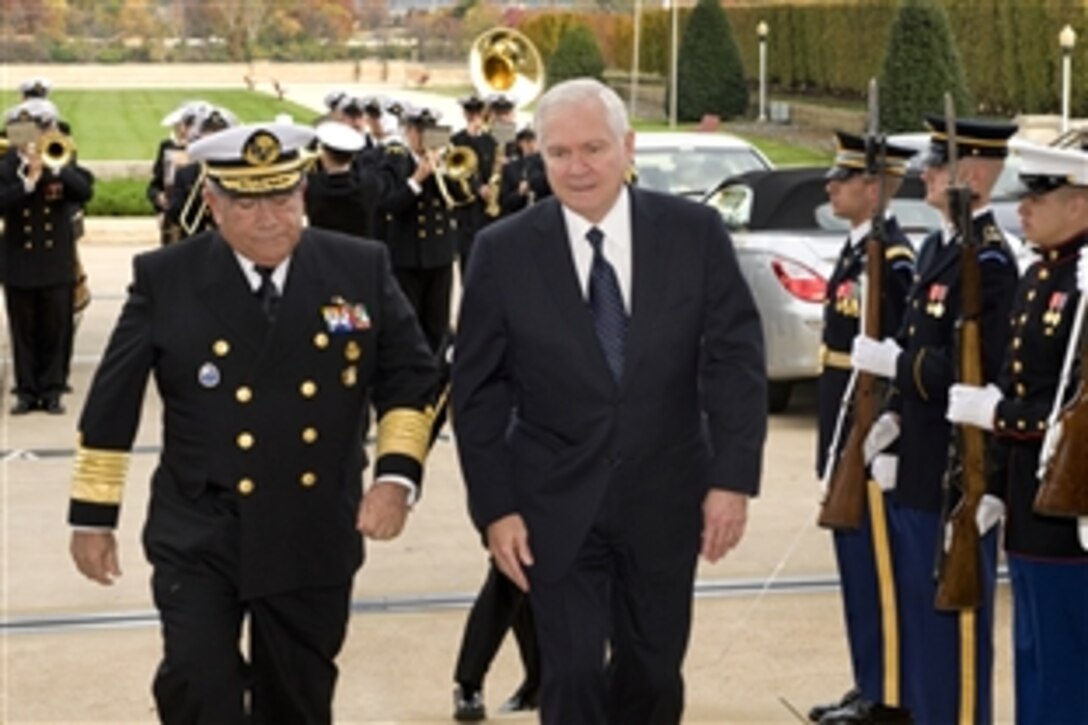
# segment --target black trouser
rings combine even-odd
[[[482,689],[485,676],[508,630],[513,629],[525,673],[522,686],[525,693],[535,694],[540,685],[540,656],[531,608],[527,597],[514,583],[497,569],[492,561],[489,567],[488,576],[475,601],[465,626],[454,677],[457,683],[472,689]]]
[[[236,723],[331,724],[331,705],[338,672],[334,660],[343,643],[350,611],[350,585],[294,591],[242,600],[237,587],[239,522],[234,492],[211,488],[192,501],[184,497],[168,479],[157,480],[143,539],[153,569],[152,589],[160,615],[165,654],[152,684],[160,719],[166,724],[230,725]],[[240,650],[242,623],[248,613],[250,655],[247,663]]]
[[[39,287],[21,287],[5,286],[5,294],[14,363],[17,396],[31,402],[60,396],[65,389],[73,326],[73,305],[74,283]]]
[[[452,263],[439,267],[423,269],[396,268],[393,273],[402,290],[415,311],[425,337],[433,351],[437,352],[443,339],[450,329],[450,311],[452,287]]]

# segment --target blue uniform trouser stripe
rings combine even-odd
[[[1028,724],[1088,723],[1088,564],[1034,561],[1010,555],[1008,561],[1013,594],[1013,633],[1016,723]]]
[[[935,606],[936,584],[934,569],[937,544],[943,539],[943,523],[938,513],[898,506],[889,502],[887,508],[897,589],[901,634],[902,704],[911,710],[916,725],[952,725],[960,722],[962,682],[960,617],[958,613],[938,611]],[[997,532],[994,528],[981,540],[983,603],[975,616],[975,670],[972,674],[974,683],[974,724],[986,725],[992,722],[993,635],[997,545]]]

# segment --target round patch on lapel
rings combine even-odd
[[[214,363],[206,362],[199,368],[198,375],[198,380],[201,386],[209,389],[217,387],[221,381],[221,375],[219,369]]]

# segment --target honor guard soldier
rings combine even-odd
[[[1088,657],[1088,525],[1078,534],[1077,518],[1068,511],[1040,510],[1040,478],[1052,472],[1039,456],[1063,438],[1077,433],[1048,428],[1048,418],[1062,389],[1062,379],[1075,371],[1064,367],[1084,345],[1071,336],[1088,282],[1088,152],[1029,145],[1021,149],[1020,177],[1026,188],[1019,209],[1025,235],[1040,256],[1027,270],[1016,291],[1011,312],[1011,336],[997,384],[985,387],[954,385],[949,394],[948,417],[952,422],[973,425],[994,434],[993,468],[989,476],[988,497],[1005,516],[1005,548],[1013,592],[1013,647],[1015,686],[1015,723],[1088,723]],[[1079,488],[1085,486],[1085,472],[1064,471]],[[1079,361],[1081,381],[1085,373],[1085,359]]]
[[[503,167],[500,191],[500,202],[503,215],[509,215],[551,195],[551,188],[548,182],[543,160],[536,148],[536,133],[530,128],[526,127],[518,131],[515,139],[518,151],[516,156]]]
[[[454,212],[457,226],[457,247],[458,261],[462,278],[466,271],[472,243],[476,233],[488,220],[486,209],[489,198],[493,191],[489,183],[489,176],[495,162],[496,142],[485,126],[485,103],[475,92],[457,99],[464,116],[465,126],[451,136],[450,145],[470,148],[476,155],[477,167],[470,180],[473,196],[472,202],[457,206]]]
[[[202,192],[204,181],[204,167],[189,157],[189,162],[179,167],[175,173],[174,185],[168,197],[168,204],[164,217],[164,224],[177,225],[181,232],[181,238],[187,238],[214,227],[215,221],[204,202]],[[192,123],[188,143],[190,144],[236,125],[236,120],[232,113],[225,108],[210,106],[200,107]]]
[[[438,152],[446,143],[431,145],[426,133],[430,129],[436,129],[440,114],[432,108],[410,107],[403,111],[402,126],[406,144],[387,144],[382,166],[383,197],[378,209],[385,219],[385,240],[389,247],[395,276],[415,310],[429,344],[436,352],[449,330],[455,236],[450,189],[454,182],[440,177]]]
[[[874,340],[861,335],[855,340],[851,360],[854,368],[891,379],[895,392],[888,409],[874,424],[866,441],[867,452],[882,451],[895,440],[899,441],[895,481],[886,500],[900,624],[902,703],[920,725],[968,722],[986,725],[992,721],[993,601],[996,566],[996,513],[987,507],[980,508],[982,606],[962,612],[937,610],[934,570],[945,530],[943,481],[950,462],[946,456],[953,430],[945,418],[949,386],[958,378],[957,329],[961,316],[963,239],[953,227],[948,192],[950,185],[967,186],[971,194],[971,222],[981,280],[981,368],[987,381],[996,381],[1009,335],[1008,316],[1018,276],[1017,263],[989,206],[991,190],[1003,167],[1014,124],[961,118],[954,129],[958,155],[955,178],[950,178],[949,135],[944,117],[927,117],[932,136],[923,174],[927,203],[941,211],[948,226],[927,236],[917,257],[917,275],[909,297],[903,325],[895,339]]]
[[[306,213],[311,226],[339,231],[353,236],[373,238],[373,219],[381,189],[377,168],[357,166],[355,162],[364,145],[364,136],[351,126],[335,121],[325,121],[316,128],[319,159],[308,175],[305,195]]]
[[[16,401],[10,412],[17,415],[40,409],[53,414],[63,414],[62,394],[67,390],[67,378],[74,324],[75,294],[78,272],[76,243],[82,206],[92,198],[94,178],[91,172],[76,162],[73,142],[59,130],[57,109],[49,100],[33,97],[6,113],[10,151],[0,158],[0,212],[4,220],[5,235],[3,249],[4,289],[14,363]]]
[[[914,250],[886,203],[900,188],[913,150],[885,144],[883,170],[877,175],[868,170],[866,138],[837,130],[837,149],[832,168],[827,173],[827,191],[833,215],[850,222],[850,230],[828,282],[824,304],[822,348],[823,371],[819,379],[817,477],[824,476],[829,454],[838,458],[853,424],[851,417],[840,418],[840,411],[851,404],[848,382],[851,377],[850,346],[861,330],[861,316],[865,308],[864,285],[867,292],[875,288],[864,282],[867,243],[874,232],[873,220],[883,213],[882,237],[883,262],[880,286],[880,330],[890,336],[899,329],[914,273]],[[841,585],[845,624],[853,673],[853,688],[836,703],[811,708],[810,721],[880,715],[885,722],[899,716],[905,723],[909,716],[898,705],[898,654],[894,599],[881,596],[881,592],[895,592],[891,568],[877,563],[890,557],[883,496],[867,486],[866,503],[857,529],[834,529],[833,540]],[[882,477],[877,466],[890,456],[870,464],[879,484]],[[829,451],[834,438],[837,448]]]
[[[191,101],[183,104],[163,118],[162,125],[170,129],[170,136],[160,142],[153,165],[152,174],[146,190],[146,196],[159,215],[160,229],[160,242],[164,245],[181,239],[181,227],[167,220],[166,213],[178,169],[188,161],[185,150],[194,121],[205,114],[211,105],[203,101]]]
[[[383,245],[303,226],[303,186],[312,129],[294,125],[258,124],[232,128],[190,145],[190,155],[207,166],[204,195],[218,228],[135,257],[133,282],[82,411],[69,511],[73,557],[80,573],[104,585],[120,575],[115,535],[123,487],[149,376],[154,376],[163,406],[162,452],[154,474],[143,538],[165,650],[153,684],[158,716],[165,722],[235,723],[252,722],[330,723],[337,670],[335,663],[349,620],[353,577],[363,561],[363,536],[386,540],[399,534],[419,488],[429,436],[436,367],[410,308],[389,271],[388,255]],[[365,442],[372,405],[378,420],[374,483],[364,492]],[[248,621],[248,652],[240,651],[244,619]]]

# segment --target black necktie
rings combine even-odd
[[[260,304],[262,310],[270,321],[274,321],[280,296],[279,292],[272,278],[275,268],[262,265],[255,265],[255,269],[261,278],[261,282],[255,294]]]
[[[590,273],[588,289],[589,305],[593,315],[598,338],[608,364],[617,383],[622,379],[624,365],[624,351],[627,333],[628,319],[615,269],[604,257],[602,251],[603,234],[597,227],[592,227],[586,234],[587,239],[593,248],[593,256]]]

